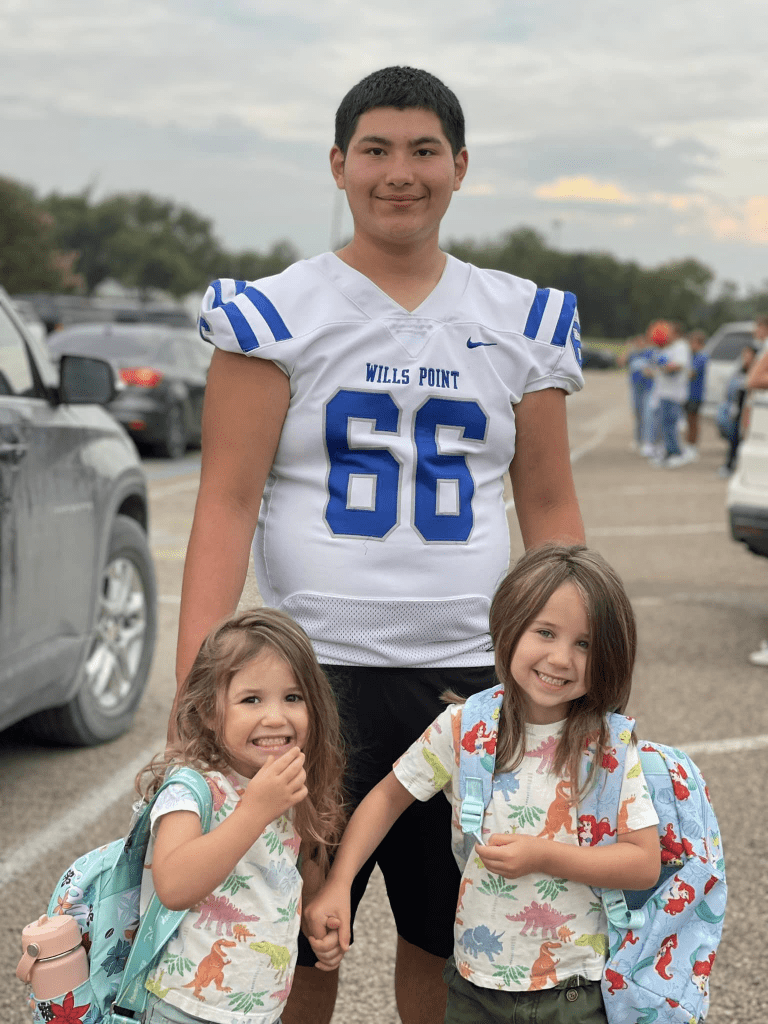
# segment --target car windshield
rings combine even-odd
[[[143,332],[109,331],[101,331],[65,329],[49,338],[49,345],[52,351],[57,354],[70,353],[106,358],[132,359],[145,363],[150,363],[164,357],[163,361],[167,362],[171,353],[170,347],[156,331]]]
[[[722,360],[734,360],[739,356],[744,347],[753,344],[753,333],[746,331],[738,331],[725,334],[713,348],[709,356],[710,359]]]

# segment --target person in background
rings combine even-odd
[[[654,454],[653,445],[653,423],[649,401],[653,385],[653,378],[645,372],[653,356],[653,347],[643,333],[628,340],[624,349],[617,358],[618,365],[627,367],[631,407],[634,418],[634,436],[632,448],[647,458]]]
[[[686,444],[684,453],[692,461],[698,459],[699,455],[697,444],[699,435],[699,410],[704,397],[706,377],[706,369],[708,358],[703,351],[706,340],[706,333],[700,329],[695,329],[688,334],[688,342],[691,353],[691,367],[689,373],[689,390],[685,408],[687,419]]]
[[[690,364],[690,350],[684,336],[684,327],[677,321],[668,321],[667,340],[662,342],[655,359],[657,369],[655,387],[655,393],[658,400],[658,410],[661,438],[663,447],[661,455],[654,464],[661,467],[673,469],[687,464],[690,460],[681,450],[678,432],[678,425],[687,396]]]
[[[754,363],[757,351],[756,345],[744,345],[742,350],[739,365],[728,381],[725,398],[716,411],[716,424],[721,435],[729,444],[725,463],[718,469],[718,475],[726,478],[730,476],[735,466],[737,453],[741,438],[741,418],[747,390],[748,375]]]
[[[753,334],[756,349],[758,353],[747,374],[746,385],[748,390],[768,389],[768,312],[758,314],[755,318],[755,324]],[[752,664],[768,668],[768,640],[763,640],[758,650],[749,655],[749,660]]]

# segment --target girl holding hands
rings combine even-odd
[[[538,1021],[606,1021],[600,988],[607,943],[605,914],[591,887],[642,890],[656,883],[661,868],[657,821],[634,743],[630,738],[621,788],[617,841],[604,846],[579,845],[578,801],[610,769],[609,716],[627,707],[636,647],[635,617],[620,579],[600,556],[581,546],[546,545],[525,553],[503,582],[492,603],[490,620],[498,678],[504,689],[499,722],[492,798],[485,810],[481,843],[471,848],[463,872],[454,931],[454,956],[447,961],[444,978],[449,987],[446,1023],[509,1021],[514,1008]],[[335,969],[349,947],[349,889],[355,874],[403,811],[416,799],[425,801],[442,790],[452,805],[453,845],[462,868],[464,840],[459,823],[459,750],[461,742],[481,743],[483,736],[463,732],[461,700],[448,693],[451,704],[395,764],[391,773],[365,798],[352,817],[325,885],[305,911],[304,924],[323,970]],[[593,751],[589,776],[580,786],[579,767],[586,747]],[[435,845],[449,837],[434,836]]]

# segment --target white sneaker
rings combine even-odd
[[[640,449],[640,453],[642,457],[648,458],[652,458],[655,454],[655,449],[653,445],[649,443],[644,443]]]
[[[678,455],[670,455],[664,462],[665,468],[672,469],[679,468],[688,464],[691,460],[683,454]]]
[[[750,654],[748,658],[749,662],[756,666],[768,667],[768,641],[763,640],[759,650]]]
[[[696,446],[686,445],[683,449],[683,454],[689,462],[693,462],[698,460],[700,456]]]

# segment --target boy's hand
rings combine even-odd
[[[266,816],[268,821],[273,821],[291,807],[303,800],[308,794],[304,764],[305,756],[298,747],[294,747],[275,760],[271,754],[250,781],[242,798],[241,806],[257,814],[261,817]]]
[[[349,889],[345,886],[336,886],[328,882],[305,907],[302,916],[302,927],[318,959],[317,967],[322,970],[334,970],[350,947],[350,906]]]
[[[337,969],[345,954],[346,950],[342,948],[338,932],[338,919],[331,918],[327,920],[328,931],[324,939],[316,939],[311,936],[307,937],[318,960],[316,967],[321,970],[328,971]],[[333,922],[337,922],[336,927]]]
[[[516,878],[538,871],[544,870],[543,857],[550,848],[550,841],[526,835],[510,834],[492,834],[486,847],[476,843],[475,850],[489,871],[507,878]]]

